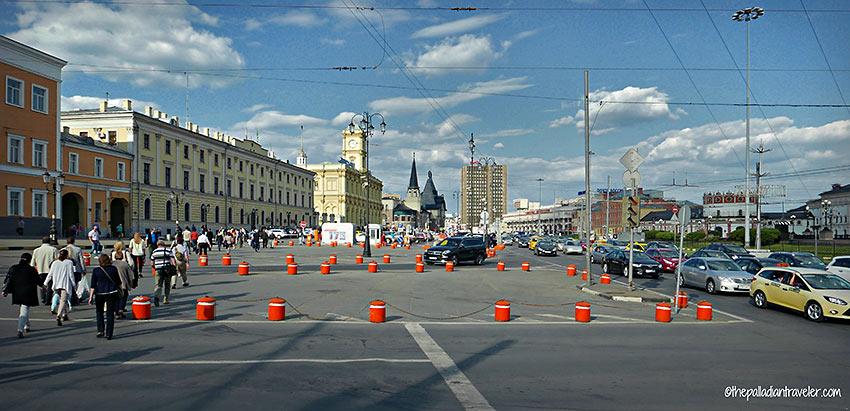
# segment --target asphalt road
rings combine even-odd
[[[33,313],[33,331],[22,341],[14,337],[16,310],[7,303],[0,306],[0,380],[5,408],[114,408],[229,409],[246,406],[282,409],[669,409],[847,409],[850,327],[839,323],[814,324],[797,315],[773,310],[756,310],[741,296],[703,296],[701,291],[685,289],[742,319],[716,314],[712,322],[695,321],[691,307],[670,323],[653,322],[653,305],[607,302],[576,291],[579,280],[564,276],[564,266],[584,260],[577,256],[535,257],[526,250],[507,249],[481,267],[462,265],[453,274],[431,265],[424,274],[413,274],[413,250],[375,250],[376,257],[391,253],[393,263],[381,265],[380,273],[366,273],[365,266],[352,263],[357,249],[297,248],[251,252],[245,249],[234,252],[234,264],[243,260],[251,262],[251,276],[235,276],[236,266],[220,267],[220,254],[212,253],[210,268],[190,267],[191,287],[174,290],[171,305],[154,308],[151,321],[119,321],[113,341],[96,340],[92,307],[76,307],[66,325],[57,328],[45,306]],[[843,398],[726,398],[732,387],[842,388]],[[216,321],[195,321],[195,298],[214,295],[218,300]],[[278,295],[291,301],[285,322],[266,321],[267,298]],[[391,303],[386,324],[369,324],[367,303],[377,297]],[[594,304],[591,323],[574,322],[571,302],[584,298]],[[492,302],[503,297],[513,302],[511,322],[494,323]],[[282,260],[289,251],[297,255],[299,276],[283,275]],[[318,266],[332,251],[341,259],[331,275],[318,275]],[[150,276],[146,276],[134,294],[151,292]],[[7,267],[16,253],[0,252],[0,267]],[[664,292],[672,280],[664,278],[649,287]],[[501,273],[494,271],[497,260],[505,260],[510,270]],[[530,273],[518,271],[522,260],[533,263]]]

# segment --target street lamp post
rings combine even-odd
[[[537,233],[538,235],[542,235],[541,226],[541,215],[540,217],[542,206],[542,183],[544,180],[543,178],[539,178],[535,180],[539,183],[539,200],[537,213],[538,215],[538,222]]]
[[[750,141],[750,55],[749,24],[750,20],[754,20],[764,15],[764,10],[759,7],[749,7],[735,12],[732,17],[733,21],[742,21],[746,23],[746,53],[747,57],[746,80],[746,142],[745,199],[745,233],[745,246],[749,246],[750,240]]]
[[[366,143],[365,151],[366,155],[365,170],[365,176],[366,180],[364,186],[366,189],[366,215],[365,234],[364,257],[371,257],[369,217],[370,217],[371,206],[370,201],[371,179],[369,168],[369,138],[374,135],[373,117],[378,116],[381,118],[380,129],[383,135],[386,131],[386,123],[383,115],[379,113],[371,113],[365,112],[353,116],[349,125],[349,133],[353,134],[355,130],[354,119],[360,115],[361,119],[359,123],[361,132]]]
[[[51,215],[51,223],[49,231],[49,236],[51,241],[51,245],[57,245],[58,243],[57,239],[56,218],[55,209],[56,211],[57,196],[65,182],[65,175],[61,172],[54,178],[47,171],[42,174],[42,180],[46,187],[48,193],[53,195],[54,203],[54,214]],[[60,216],[60,229],[61,227],[61,214]]]

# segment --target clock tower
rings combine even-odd
[[[356,124],[354,133],[350,133],[347,127],[343,132],[343,149],[342,153],[344,159],[354,164],[355,169],[364,173],[366,169],[366,140],[364,134]]]

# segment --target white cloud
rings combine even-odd
[[[219,36],[208,31],[195,28],[192,23],[213,24],[218,21],[194,7],[159,7],[123,4],[114,5],[99,3],[24,3],[16,16],[19,30],[7,36],[71,62],[69,67],[86,71],[100,71],[103,67],[74,66],[75,63],[131,69],[131,73],[97,73],[101,77],[114,82],[129,82],[136,86],[185,86],[185,78],[182,74],[156,71],[175,67],[191,69],[221,68],[242,68],[245,63],[243,57],[234,49],[230,38]],[[204,78],[205,85],[220,87],[230,84],[236,80],[225,78]],[[201,80],[196,76],[191,86],[199,86]],[[143,68],[150,71],[136,71]]]
[[[411,36],[413,38],[422,38],[441,37],[456,34],[469,32],[501,20],[504,15],[482,15],[460,19],[427,27],[414,32]]]
[[[61,99],[61,111],[72,111],[76,109],[96,109],[105,98],[99,97],[74,95],[70,97],[62,96]],[[132,101],[133,110],[139,112],[143,112],[145,106],[158,107],[157,103],[140,100],[129,99]],[[110,98],[109,105],[112,106],[121,107],[122,101],[127,98]]]
[[[321,18],[312,12],[306,11],[291,11],[283,15],[273,17],[268,20],[271,23],[286,25],[292,25],[300,27],[313,27],[327,23],[327,19]]]
[[[327,44],[335,46],[344,46],[347,42],[343,39],[332,39],[324,38],[320,40],[322,44]]]
[[[502,43],[502,51],[495,50],[491,40],[490,36],[478,36],[467,34],[456,38],[452,37],[447,38],[435,45],[426,45],[424,52],[414,58],[409,52],[405,57],[406,66],[419,72],[423,72],[429,75],[443,75],[456,71],[439,67],[486,67],[493,61],[499,58],[510,44]]]
[[[242,110],[243,112],[250,113],[256,112],[270,107],[272,106],[269,104],[256,104],[254,105],[246,108]]]
[[[500,142],[493,145],[495,146],[492,146],[496,149],[499,149],[504,148],[504,144]]]
[[[525,135],[530,134],[535,132],[531,129],[505,129],[503,130],[499,130],[495,132],[491,133],[486,133],[479,135],[482,137],[509,137]]]
[[[322,119],[305,115],[293,115],[282,113],[278,111],[265,111],[255,114],[250,120],[235,123],[231,128],[238,130],[247,128],[252,129],[258,128],[262,130],[269,130],[288,127],[306,125],[324,125],[328,123],[327,120]]]
[[[571,124],[574,122],[574,118],[571,116],[566,116],[552,121],[549,126],[551,128],[561,127],[562,126]]]
[[[350,112],[341,112],[331,120],[331,124],[335,126],[346,126],[351,123],[352,120],[356,113]]]
[[[526,77],[509,78],[461,85],[458,92],[448,94],[434,99],[444,108],[454,107],[464,103],[485,97],[489,94],[506,93],[532,87],[532,85],[525,83]],[[434,110],[433,103],[424,98],[394,97],[370,102],[370,109],[382,112],[385,116],[389,113],[397,114],[426,113]]]
[[[476,117],[465,114],[456,114],[451,116],[446,120],[441,123],[437,128],[437,135],[442,136],[456,135],[456,131],[455,126],[460,127],[466,124],[481,121]]]
[[[515,40],[520,40],[534,35],[537,34],[538,30],[530,30],[528,31],[524,31],[519,33],[515,36],[514,37]]]
[[[688,114],[679,108],[675,113],[671,112],[667,102],[670,96],[654,87],[644,88],[629,86],[620,90],[608,91],[603,89],[597,90],[589,94],[589,99],[591,100],[589,118],[593,129],[593,134],[600,135],[614,130],[620,127],[641,123],[661,118],[678,119],[680,114]],[[550,127],[558,127],[573,124],[578,128],[584,128],[584,109],[579,109],[574,116],[562,117],[551,122]]]

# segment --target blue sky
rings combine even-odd
[[[624,170],[617,160],[631,146],[648,158],[641,168],[644,188],[664,189],[668,196],[700,202],[704,191],[727,191],[744,182],[744,106],[745,88],[742,71],[746,64],[746,23],[731,21],[732,12],[754,4],[766,8],[766,15],[751,23],[751,88],[756,102],[763,104],[841,105],[850,95],[850,4],[844,1],[772,1],[759,4],[715,0],[657,1],[474,1],[468,2],[319,0],[312,2],[244,2],[242,6],[196,6],[172,0],[166,4],[74,3],[1,3],[0,33],[69,61],[63,76],[63,110],[97,107],[97,100],[130,98],[139,112],[148,104],[186,121],[186,76],[188,72],[191,122],[239,137],[259,131],[261,143],[294,163],[301,125],[309,162],[336,161],[341,149],[341,132],[355,112],[374,111],[384,113],[389,131],[373,139],[372,164],[376,175],[385,181],[385,192],[404,194],[414,150],[423,184],[429,168],[452,213],[456,207],[450,193],[459,188],[459,168],[470,160],[466,140],[475,133],[478,157],[491,156],[509,168],[509,198],[539,198],[535,178],[544,177],[543,201],[573,197],[584,187],[583,141],[583,69],[590,69],[593,188],[604,188],[608,175],[616,188]],[[814,197],[834,183],[847,184],[847,169],[833,169],[850,163],[850,108],[768,106],[752,108],[752,145],[765,144],[764,170],[786,178],[767,179],[765,183],[788,185],[787,208]],[[685,180],[702,187],[669,189],[674,172],[679,183]],[[476,11],[444,10],[456,6],[478,6]],[[332,70],[341,66],[370,67],[351,71]],[[376,8],[358,11],[344,7],[352,5]]]

